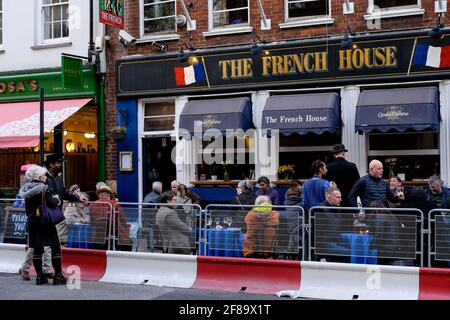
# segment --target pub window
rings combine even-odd
[[[287,20],[294,19],[306,18],[310,19],[313,18],[317,18],[330,15],[330,0],[285,0],[287,8]]]
[[[423,15],[425,10],[421,6],[421,0],[369,0],[368,7],[368,15],[363,16],[367,19],[373,19],[373,15],[374,15],[380,18],[386,18],[406,16],[417,15]]]
[[[175,104],[172,102],[161,102],[157,103],[145,103],[144,114],[144,132],[153,131],[169,131],[174,130],[175,124]]]
[[[381,9],[387,9],[395,7],[396,8],[402,8],[406,9],[411,8],[415,8],[420,7],[420,0],[371,0],[373,1],[373,5],[377,6]]]
[[[439,134],[434,132],[413,132],[409,133],[374,133],[368,134],[369,149],[368,156],[368,162],[374,159],[380,160],[384,165],[383,177],[386,178],[393,175],[397,175],[408,181],[426,179],[432,175],[440,173],[439,138]]]
[[[66,38],[69,37],[69,0],[42,0],[42,11],[43,33],[43,39],[46,40]]]
[[[254,138],[247,136],[236,136],[228,137],[222,136],[222,140],[208,141],[203,141],[197,144],[197,165],[196,167],[197,179],[202,180],[233,180],[254,179],[255,160],[254,147]],[[211,159],[216,159],[212,164]]]
[[[338,135],[325,132],[320,135],[309,133],[304,135],[300,135],[295,133],[288,136],[280,135],[279,142],[279,166],[292,165],[294,166],[294,173],[289,177],[296,179],[308,179],[312,177],[311,169],[311,165],[314,161],[319,159],[327,163],[334,160],[330,152],[334,144],[341,142],[341,137]],[[283,173],[279,173],[279,179],[282,180],[284,175]]]
[[[176,32],[176,0],[143,0],[143,26],[144,34],[165,33],[169,33]]]
[[[248,25],[249,21],[249,0],[209,0],[210,24],[210,29],[237,26]]]
[[[2,4],[2,0],[0,0],[0,46],[4,45],[3,44],[3,13]]]

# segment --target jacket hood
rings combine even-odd
[[[19,196],[24,199],[29,199],[34,196],[40,194],[41,194],[47,190],[48,186],[44,183],[40,181],[33,181],[25,183],[19,191]]]

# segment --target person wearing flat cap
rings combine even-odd
[[[341,192],[342,198],[341,207],[349,207],[349,203],[348,196],[353,186],[360,177],[359,171],[354,163],[350,162],[345,159],[345,153],[348,151],[343,144],[335,144],[330,152],[334,155],[335,160],[327,165],[327,169],[326,178],[327,180],[335,182],[337,186]]]
[[[69,192],[69,190],[65,187],[62,174],[62,165],[64,160],[64,155],[55,153],[56,154],[49,154],[44,162],[44,164],[47,170],[47,181],[46,183],[49,187],[53,194],[59,195],[59,201],[58,206],[62,211],[63,201],[66,200],[71,202],[82,201],[87,201],[87,198]]]

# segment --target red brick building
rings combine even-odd
[[[309,164],[318,157],[329,162],[329,150],[334,143],[344,143],[349,150],[348,158],[359,166],[360,175],[364,173],[370,160],[377,157],[387,164],[386,173],[399,175],[409,182],[425,179],[432,174],[440,174],[446,183],[450,178],[450,169],[447,157],[450,146],[444,133],[449,130],[450,102],[449,69],[447,64],[447,30],[443,25],[436,27],[440,15],[446,12],[446,1],[418,0],[385,1],[381,0],[319,0],[315,1],[291,0],[268,1],[247,0],[133,1],[125,0],[125,32],[132,36],[119,38],[119,29],[107,26],[108,35],[106,97],[107,102],[106,129],[108,136],[106,155],[108,181],[117,179],[119,196],[122,201],[141,201],[155,180],[162,180],[166,189],[173,178],[197,186],[196,191],[209,201],[228,201],[234,194],[234,181],[266,175],[273,180],[278,180],[278,167],[284,165],[295,165],[294,178],[309,178]],[[243,143],[233,151],[216,150],[223,159],[212,164],[204,159],[206,142],[179,138],[181,125],[188,119],[200,122],[205,129],[209,127],[224,131],[220,124],[231,124],[220,115],[246,114],[248,108],[252,123],[241,129],[262,129],[262,133],[231,138],[235,144]],[[124,140],[113,140],[111,130],[117,123],[128,128]],[[176,145],[178,164],[171,162],[171,151]],[[267,129],[279,130],[280,136],[270,138]],[[341,42],[349,37],[354,43],[348,42],[343,47]],[[241,154],[245,163],[235,163]],[[432,38],[428,32],[435,26]]]

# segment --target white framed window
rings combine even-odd
[[[176,0],[141,0],[142,16],[141,22],[142,32],[142,36],[152,35],[172,33],[177,33],[176,21],[176,17],[177,13],[176,8]]]
[[[147,102],[144,104],[143,127],[143,132],[160,132],[173,131],[175,128],[175,105],[173,101],[168,102]]]
[[[329,24],[334,22],[334,19],[331,18],[331,0],[285,0],[285,23],[280,24],[280,28],[284,28],[306,26],[324,24]]]
[[[208,0],[209,30],[208,32],[203,33],[205,36],[236,33],[251,32],[252,28],[250,25],[250,5],[249,0]]]
[[[3,45],[3,15],[2,0],[0,0],[0,47],[4,46]]]
[[[69,0],[42,0],[41,5],[41,28],[42,42],[47,43],[60,42],[61,40],[65,40],[69,38]]]
[[[364,16],[366,20],[370,19],[379,18],[387,18],[407,16],[416,15],[423,15],[425,11],[421,5],[421,0],[368,0],[368,14]]]

